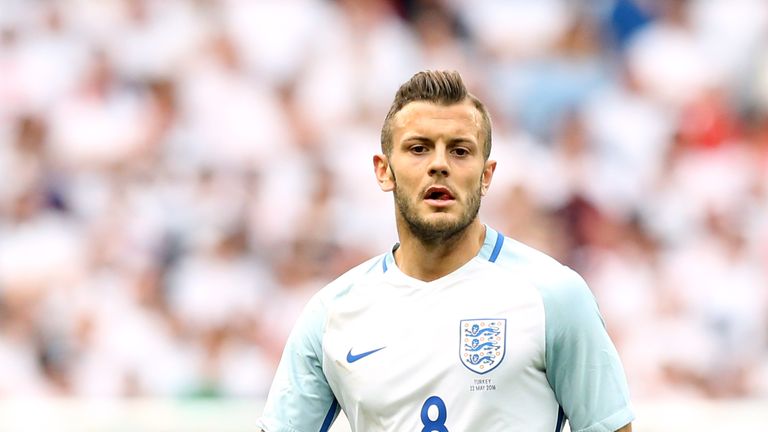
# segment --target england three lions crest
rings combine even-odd
[[[506,319],[469,319],[460,321],[460,359],[463,365],[474,372],[480,374],[484,374],[496,368],[503,360],[506,348]]]

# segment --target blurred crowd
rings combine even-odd
[[[381,124],[398,85],[421,69],[457,69],[472,91],[488,104],[494,120],[493,158],[500,163],[481,212],[484,220],[504,233],[547,252],[585,275],[622,357],[635,400],[662,397],[768,397],[768,1],[749,0],[2,0],[0,7],[0,396],[158,397],[264,397],[292,323],[310,295],[350,267],[391,247],[396,240],[392,199],[376,186],[371,156],[378,151]]]

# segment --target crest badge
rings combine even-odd
[[[506,319],[491,318],[489,319],[469,319],[460,321],[460,359],[463,365],[472,371],[479,374],[485,374],[496,368],[502,361],[505,355],[506,345]]]

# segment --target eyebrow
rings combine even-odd
[[[412,141],[429,143],[433,141],[433,140],[423,136],[412,136],[402,140],[402,142],[412,142]]]
[[[468,144],[477,145],[477,142],[471,139],[467,138],[459,137],[461,138],[456,138],[449,140],[448,144],[459,144],[464,143]]]
[[[454,145],[464,143],[468,144],[477,145],[477,142],[470,138],[462,137],[456,137],[458,138],[453,138],[448,141],[448,145]],[[433,141],[432,139],[422,136],[417,135],[406,138],[401,141],[404,143],[409,142],[432,143]]]

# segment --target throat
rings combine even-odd
[[[443,277],[457,270],[477,255],[485,239],[485,228],[481,223],[471,225],[464,230],[446,238],[429,241],[414,237],[405,238],[401,237],[400,247],[394,253],[395,261],[400,271],[409,276],[426,282],[430,282]]]

